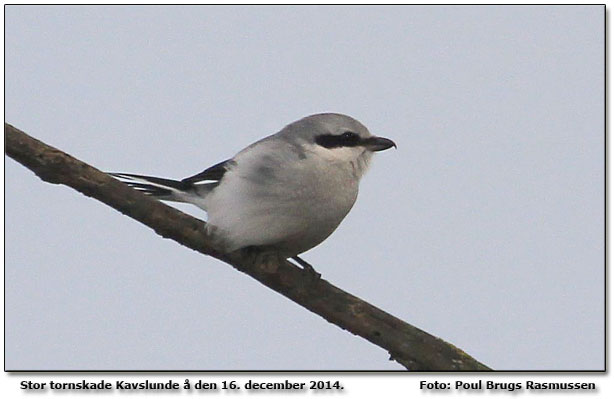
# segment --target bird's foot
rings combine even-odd
[[[268,274],[272,274],[277,272],[279,263],[284,261],[276,252],[265,250],[261,248],[257,247],[246,247],[241,250],[247,257],[254,267],[263,271]]]
[[[309,276],[315,280],[319,280],[321,278],[321,274],[316,271],[313,267],[312,265],[302,259],[298,256],[295,256],[291,258],[295,261],[302,267],[304,272],[308,274]]]

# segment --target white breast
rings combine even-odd
[[[271,143],[264,142],[267,151],[259,151],[254,147],[239,154],[235,159],[237,166],[225,174],[221,184],[206,197],[206,204],[209,224],[222,249],[229,252],[248,246],[271,246],[289,257],[303,252],[319,244],[331,234],[347,214],[355,202],[358,190],[358,183],[353,166],[348,162],[329,165],[311,153],[299,154],[282,142]]]

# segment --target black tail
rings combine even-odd
[[[194,188],[192,183],[175,180],[156,177],[123,173],[107,173],[110,175],[117,178],[126,184],[145,194],[157,197],[175,197],[178,192],[187,192]]]

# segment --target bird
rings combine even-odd
[[[321,113],[308,116],[289,124],[278,132],[253,143],[231,158],[216,164],[195,175],[179,180],[126,173],[109,173],[114,177],[149,196],[165,201],[191,203],[207,212],[206,229],[214,247],[224,254],[248,248],[255,248],[283,259],[294,259],[303,269],[315,273],[313,267],[298,256],[321,243],[333,233],[352,208],[357,198],[360,180],[368,169],[373,153],[397,146],[391,139],[372,135],[362,123],[347,115],[336,113]]]

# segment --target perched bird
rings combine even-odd
[[[228,160],[221,162],[195,175],[179,181],[156,177],[123,173],[110,174],[137,189],[160,200],[192,203],[208,213],[207,229],[215,247],[226,254],[250,246],[273,252],[284,259],[292,258],[306,269],[313,271],[312,267],[297,256],[319,244],[335,230],[353,206],[357,197],[360,179],[368,168],[373,152],[397,146],[390,139],[373,136],[365,126],[349,116],[333,113],[323,113],[306,117],[290,124],[277,133],[253,143]]]

